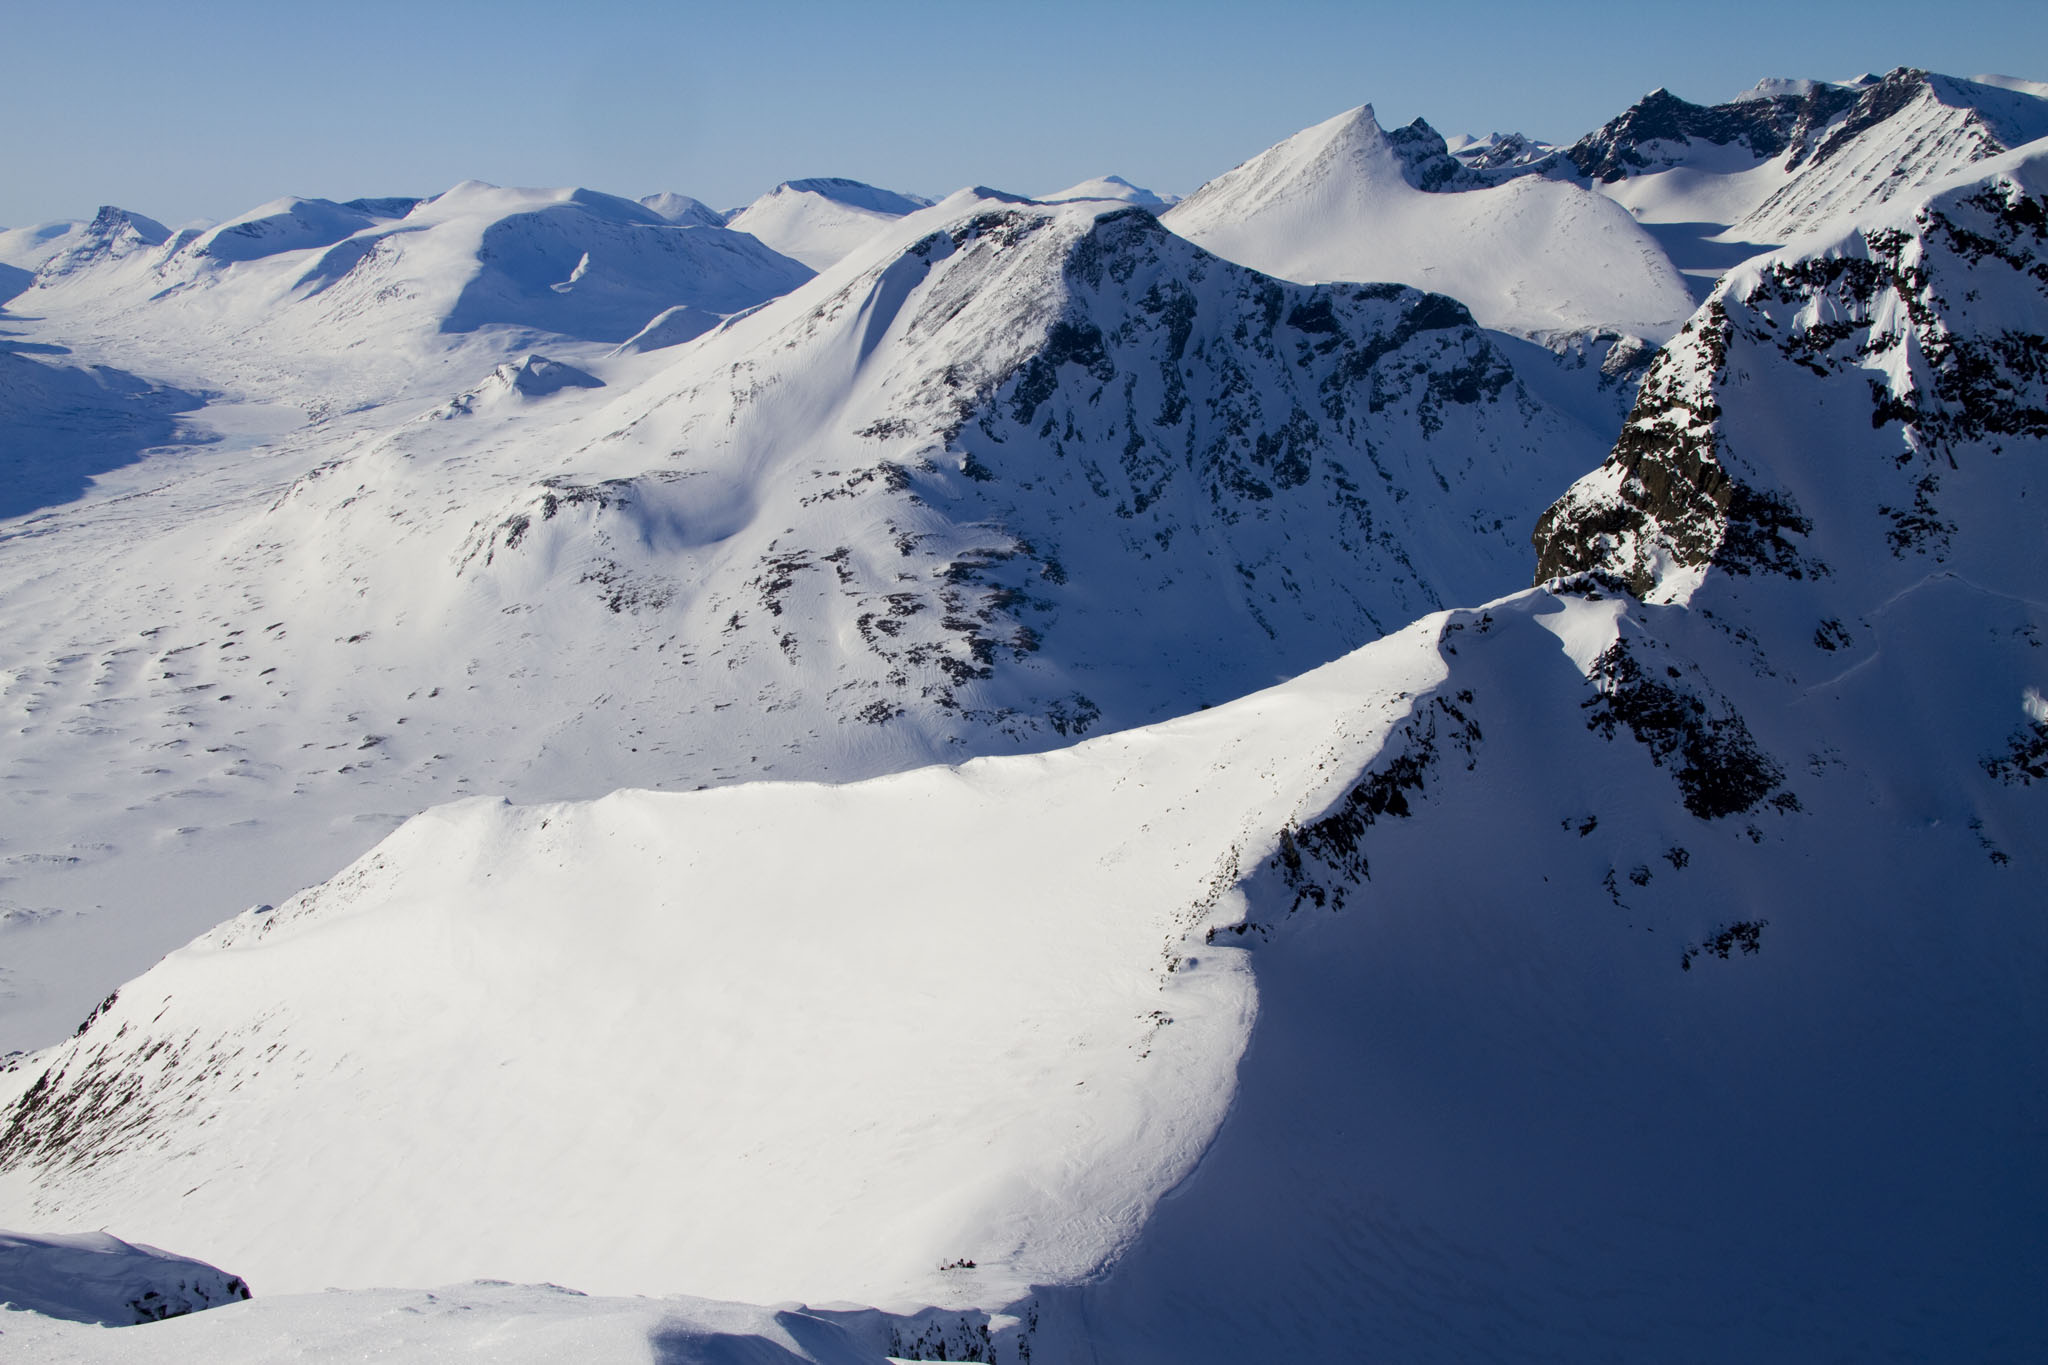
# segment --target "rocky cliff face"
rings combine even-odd
[[[1769,257],[1732,274],[1649,370],[1634,410],[1608,461],[1545,513],[1536,530],[1540,579],[1592,569],[1613,575],[1639,595],[1661,600],[1683,598],[1708,568],[1800,578],[1828,574],[1830,564],[1874,565],[1881,581],[1909,563],[1946,563],[1959,554],[2004,553],[1996,525],[2014,515],[1989,489],[2009,483],[2018,498],[2037,476],[2033,442],[2048,432],[2048,213],[2038,159],[2006,158],[1980,183],[1942,194],[1887,224],[1857,230],[1821,248]],[[1979,552],[1964,549],[1970,521],[1983,522]]]

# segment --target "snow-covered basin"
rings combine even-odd
[[[130,983],[82,1035],[48,1054],[74,1081],[97,1066],[150,1098],[85,1124],[54,1163],[0,1176],[0,1219],[35,1226],[107,1225],[240,1268],[267,1292],[489,1278],[554,1281],[601,1293],[686,1291],[755,1302],[1004,1303],[1034,1283],[1071,1282],[1111,1260],[1201,1153],[1226,1111],[1257,1000],[1241,950],[1206,946],[1204,930],[1243,917],[1238,883],[1290,820],[1324,808],[1443,669],[1435,617],[1330,665],[1229,706],[1045,755],[986,759],[844,786],[760,784],[683,794],[623,791],[593,802],[516,807],[481,798],[427,811],[320,889],[230,921]],[[32,1063],[0,1080],[12,1093],[42,1069]]]

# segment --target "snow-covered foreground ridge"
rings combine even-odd
[[[1434,618],[1281,688],[1203,714],[1038,757],[987,759],[845,786],[757,785],[686,794],[622,792],[592,803],[512,808],[483,799],[422,814],[325,887],[229,922],[126,986],[26,1082],[8,1116],[0,1207],[38,1224],[104,1221],[236,1265],[271,1290],[494,1277],[553,1280],[613,1292],[694,1291],[739,1298],[1007,1303],[1036,1283],[1077,1281],[1111,1261],[1214,1134],[1255,1009],[1243,949],[1206,943],[1208,931],[1246,919],[1238,879],[1272,852],[1282,826],[1327,804],[1443,670]]]

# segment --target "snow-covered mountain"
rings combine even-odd
[[[1453,301],[1392,286],[1290,287],[1206,255],[1138,209],[1042,206],[962,195],[908,223],[832,273],[676,352],[511,362],[408,423],[297,439],[260,464],[228,455],[165,495],[57,513],[10,557],[11,745],[24,764],[65,763],[86,807],[52,809],[23,781],[10,794],[20,869],[2,894],[37,929],[32,1017],[53,1033],[105,990],[51,982],[59,963],[125,953],[137,967],[218,917],[204,881],[141,897],[172,866],[228,864],[239,895],[273,901],[353,857],[400,814],[470,791],[592,797],[621,784],[684,787],[762,776],[857,777],[981,753],[1038,748],[1222,701],[1302,671],[1448,602],[1491,596],[1529,577],[1529,521],[1604,451],[1608,436],[1529,393],[1495,343]]]
[[[1564,152],[1544,170],[1559,174],[1568,167],[1626,207],[1652,231],[1705,292],[1721,273],[1748,256],[1803,234],[1849,225],[1985,160],[2048,134],[2048,102],[2040,90],[1999,78],[1968,80],[1903,68],[1842,85],[1808,80],[1769,80],[1732,102],[1710,107],[1692,105],[1660,88]]]
[[[2048,354],[2048,161],[2034,153],[1846,236],[1802,243],[1730,277],[1659,359],[1609,464],[1561,501],[1537,532],[1544,586],[1424,619],[1319,670],[1217,709],[1038,756],[990,758],[842,787],[784,784],[518,808],[476,801],[424,814],[327,886],[232,920],[119,991],[72,1040],[12,1074],[0,1206],[43,1221],[124,1218],[131,1232],[300,1286],[489,1274],[728,1294],[938,1303],[1008,1355],[1061,1360],[1558,1357],[1682,1341],[1686,1359],[1809,1353],[2019,1355],[2040,1325],[2031,1258],[2047,1208],[2037,987],[2048,953],[2031,871],[2048,855],[2038,804],[2048,727],[2040,649],[2042,376],[2009,356]],[[984,208],[928,269],[974,260],[999,230],[1094,247],[1112,280],[1117,233],[1152,241],[1148,217]],[[1227,1293],[1207,1278],[1216,1246],[1238,1249]]]
[[[819,271],[825,270],[874,237],[889,222],[931,205],[931,200],[882,189],[856,181],[836,178],[816,178],[788,181],[726,218],[727,227],[754,235],[775,250]]]
[[[120,1333],[0,1312],[0,1346],[55,1360],[262,1359],[277,1353],[752,1360],[2025,1359],[2048,1328],[2037,1285],[2048,1212],[2040,868],[2048,854],[2048,540],[2048,141],[2022,145],[2042,89],[1903,71],[1846,83],[1775,80],[1713,109],[1655,95],[1574,147],[1378,128],[1368,109],[1309,130],[1173,208],[972,192],[873,216],[818,276],[683,201],[462,187],[439,200],[280,201],[216,228],[176,231],[120,211],[0,237],[26,290],[0,322],[23,478],[68,470],[0,528],[0,1024],[38,1046],[101,1001],[68,1041],[0,1061],[0,1225],[105,1228],[245,1273],[264,1299]],[[1470,275],[1477,302],[1383,282],[1286,283],[1194,245],[1187,215],[1258,249],[1389,254]],[[484,1276],[742,1301],[586,1299],[547,1287],[294,1292]],[[1676,303],[1661,330],[1582,308],[1581,282]],[[355,241],[370,272],[338,312],[317,267]],[[752,302],[715,294],[716,250],[734,252]],[[1506,336],[1473,313],[1512,305],[1549,317]],[[24,1238],[27,1257],[121,1250]]]
[[[590,191],[503,189],[469,181],[429,200],[278,200],[202,232],[176,233],[134,214],[108,207],[40,266],[14,311],[61,317],[67,337],[124,366],[169,379],[295,405],[316,418],[449,386],[470,366],[481,371],[545,337],[617,344],[630,338],[665,308],[684,307],[706,327],[795,287],[811,272],[746,235],[710,226],[678,226],[645,205]]]
[[[1615,204],[1574,184],[1515,173],[1492,185],[1448,153],[1445,140],[1421,121],[1391,134],[1379,128],[1370,106],[1362,106],[1304,131],[1206,184],[1162,216],[1168,227],[1224,257],[1284,278],[1304,281],[1393,280],[1457,297],[1483,325],[1532,335],[1611,330],[1661,343],[1694,307],[1682,280],[1655,241]]]
[[[1107,200],[1120,201],[1155,210],[1162,210],[1177,202],[1180,196],[1163,196],[1151,190],[1138,186],[1118,175],[1105,175],[1085,180],[1056,192],[1040,196],[1040,202],[1055,203],[1088,200]]]
[[[688,226],[702,226],[721,227],[726,225],[726,215],[691,197],[671,192],[663,192],[642,197],[638,202],[643,206],[650,209],[668,221]]]

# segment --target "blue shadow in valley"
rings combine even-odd
[[[79,499],[96,476],[139,461],[151,448],[193,440],[179,431],[177,416],[202,406],[207,396],[154,383],[118,369],[41,359],[68,354],[62,346],[22,342],[0,330],[0,519],[14,518]]]

